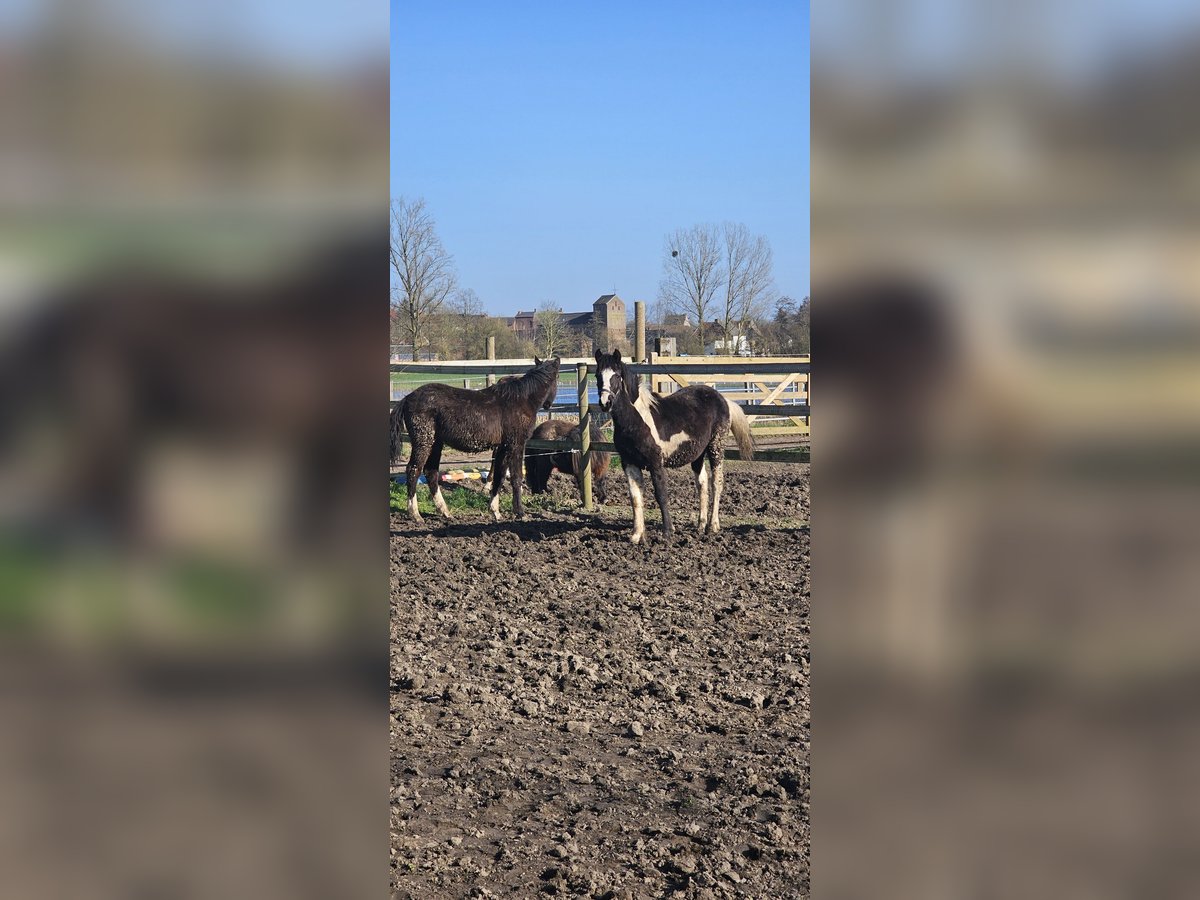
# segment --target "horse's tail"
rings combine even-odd
[[[752,459],[754,449],[752,440],[750,424],[743,411],[739,405],[728,398],[724,398],[729,408],[731,429],[743,459],[747,460]]]
[[[400,456],[401,436],[404,432],[404,412],[407,402],[407,396],[394,407],[390,414],[389,425],[389,462],[394,465]]]

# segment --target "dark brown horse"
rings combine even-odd
[[[535,358],[535,366],[519,378],[502,380],[482,390],[468,390],[437,383],[424,385],[407,395],[390,415],[390,458],[394,463],[398,456],[401,430],[407,431],[412,443],[412,452],[406,469],[409,514],[414,521],[421,522],[416,499],[418,477],[424,471],[434,504],[444,517],[450,518],[449,510],[441,493],[438,475],[443,445],[469,452],[493,449],[490,509],[495,520],[499,521],[499,493],[506,470],[511,469],[514,517],[522,517],[521,491],[524,448],[536,421],[537,408],[550,408],[556,394],[560,362],[558,357],[543,361]]]
[[[582,467],[581,454],[577,451],[566,451],[552,452],[544,450],[527,449],[525,456],[526,475],[531,493],[540,494],[546,490],[552,472],[556,470],[575,479],[582,498]],[[580,436],[580,426],[576,423],[563,420],[549,420],[535,428],[532,437],[539,440],[553,440],[568,439],[577,441]],[[604,503],[606,499],[603,479],[610,465],[610,453],[593,449],[590,453],[593,482],[598,502]],[[590,424],[589,433],[593,443],[600,441],[602,437],[594,416]]]

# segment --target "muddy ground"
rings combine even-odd
[[[807,466],[732,462],[727,468],[721,535],[702,537],[694,532],[695,492],[688,470],[671,472],[670,495],[678,534],[670,545],[661,540],[652,500],[647,515],[648,546],[630,545],[631,511],[621,469],[608,473],[608,503],[595,517],[581,514],[573,481],[554,475],[552,508],[531,511],[525,521],[494,524],[483,513],[461,512],[451,524],[430,516],[419,526],[396,514],[391,519],[391,888],[395,897],[805,897],[808,893],[809,695],[809,554]]]

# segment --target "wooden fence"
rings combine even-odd
[[[746,412],[757,436],[809,436],[809,356],[791,357],[759,357],[752,360],[730,357],[726,360],[716,357],[668,357],[651,354],[651,363],[670,371],[651,375],[651,389],[659,393],[668,394],[683,387],[695,384],[707,384],[716,388],[726,397],[741,404]],[[766,371],[760,366],[772,363],[782,364],[791,371]],[[778,412],[750,412],[766,406],[785,407]],[[758,367],[749,370],[748,363]],[[719,371],[710,371],[715,366]]]
[[[754,435],[807,437],[809,429],[809,385],[810,361],[808,357],[749,359],[730,357],[654,358],[650,364],[633,364],[628,367],[639,376],[648,376],[657,391],[660,385],[667,393],[687,384],[707,383],[721,386],[723,394],[738,402],[753,424]],[[575,368],[576,398],[575,403],[553,404],[551,412],[575,412],[583,425],[580,441],[561,440],[555,441],[529,440],[525,446],[536,449],[580,451],[583,457],[582,499],[585,510],[593,510],[590,450],[617,451],[611,442],[590,442],[588,380],[596,370],[594,359],[562,359],[561,373],[568,373]],[[432,379],[451,383],[457,379],[483,376],[490,385],[498,375],[523,373],[533,366],[533,360],[487,360],[432,363],[418,362],[390,365],[391,372],[436,376]],[[755,452],[756,459],[794,461],[795,454],[777,447]],[[727,458],[738,459],[741,455],[735,448],[726,450]],[[784,418],[787,424],[773,425],[762,420]]]

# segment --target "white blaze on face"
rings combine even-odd
[[[664,460],[670,457],[684,444],[690,440],[690,435],[685,431],[680,431],[664,441],[657,427],[652,414],[652,408],[657,402],[653,395],[645,387],[641,385],[634,407],[648,427],[652,437],[660,449]]]
[[[607,411],[610,407],[612,402],[612,397],[611,384],[615,371],[609,367],[600,371],[598,377],[599,397],[599,401],[601,408]]]

